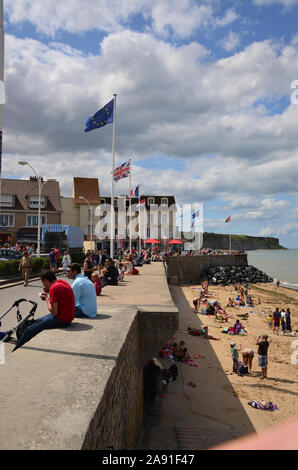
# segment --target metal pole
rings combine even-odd
[[[2,203],[1,205],[2,197],[2,119],[4,100],[4,39],[3,16],[3,0],[0,0],[0,87],[1,85],[0,92],[0,147],[0,203],[0,213],[2,210]]]
[[[115,224],[114,205],[114,180],[115,158],[115,140],[116,118],[116,100],[117,94],[113,94],[114,98],[113,120],[113,126],[112,147],[112,182],[111,203],[111,218],[110,251],[110,256],[113,260],[114,254],[114,228]]]
[[[131,205],[132,201],[131,194],[131,159],[129,159],[129,166],[130,170],[129,175],[129,184],[130,188],[129,189],[130,198],[129,199],[130,203],[129,216],[129,252],[131,253],[132,246],[131,233]]]
[[[38,213],[38,230],[37,249],[37,256],[40,257],[40,229],[41,223],[40,225],[41,219],[41,176],[39,176],[38,179],[39,194]]]

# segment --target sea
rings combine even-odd
[[[248,264],[254,266],[269,275],[274,279],[274,283],[278,279],[280,280],[281,286],[293,289],[298,290],[298,249],[289,249],[287,250],[247,250]]]

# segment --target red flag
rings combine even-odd
[[[225,221],[225,223],[230,222],[231,221],[231,217],[229,216],[228,216]]]

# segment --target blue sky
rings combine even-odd
[[[42,1],[24,0],[4,1],[5,19],[5,80],[6,100],[3,118],[3,177],[28,177],[25,167],[19,167],[18,161],[25,158],[46,178],[59,178],[62,196],[71,196],[73,176],[96,176],[99,180],[101,194],[110,195],[112,125],[84,134],[84,125],[87,117],[117,95],[116,164],[132,158],[132,183],[141,185],[143,194],[174,194],[179,204],[202,202],[204,206],[204,227],[206,231],[278,237],[285,247],[298,247],[297,190],[298,164],[298,105],[291,100],[293,89],[290,84],[298,78],[298,0],[250,0],[244,1],[196,0],[86,0]],[[120,182],[116,188],[119,195],[128,191],[127,182]],[[228,214],[232,224],[223,223]]]

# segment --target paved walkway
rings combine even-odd
[[[106,286],[103,290],[103,295],[98,297],[99,313],[97,319],[76,319],[70,328],[42,332],[21,348],[12,354],[14,344],[5,343],[5,364],[0,365],[0,378],[1,382],[0,397],[1,406],[0,411],[0,449],[80,449],[90,421],[104,392],[105,386],[116,363],[117,358],[136,313],[136,306],[149,305],[160,305],[174,307],[165,277],[162,263],[154,263],[140,267],[140,275],[128,277],[118,286]]]

